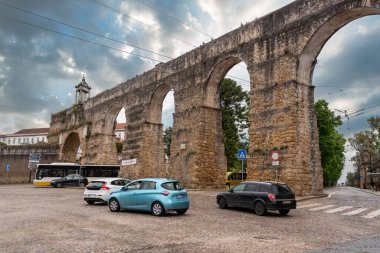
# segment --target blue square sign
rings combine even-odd
[[[8,162],[6,165],[6,171],[9,172],[11,167],[11,166]]]
[[[242,150],[238,150],[238,160],[246,160],[246,155],[247,157],[246,153],[246,150],[244,149],[240,149]]]

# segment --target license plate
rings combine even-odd
[[[283,201],[283,204],[291,204],[291,201]]]
[[[177,199],[182,199],[184,197],[181,195],[177,195]]]
[[[97,196],[93,194],[89,194],[88,197],[91,198],[95,198]]]

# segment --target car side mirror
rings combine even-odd
[[[127,191],[128,190],[127,186],[125,186],[120,189],[123,191]]]

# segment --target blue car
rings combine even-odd
[[[139,179],[131,182],[125,186],[119,191],[114,192],[109,195],[107,202],[109,207],[112,212],[117,212],[122,209],[144,211],[152,212],[153,215],[160,216],[164,215],[167,211],[175,211],[179,214],[184,214],[189,209],[190,203],[187,192],[177,180],[158,178],[147,178],[143,179]]]

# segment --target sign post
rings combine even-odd
[[[276,173],[275,179],[277,182],[278,176],[278,170],[280,158],[280,151],[272,151],[271,154],[272,165],[275,167]]]
[[[244,179],[244,173],[243,164],[245,159],[246,161],[247,153],[246,155],[246,150],[244,149],[239,149],[238,152],[238,160],[241,160],[242,162],[242,172],[241,170],[242,176],[242,183]]]

